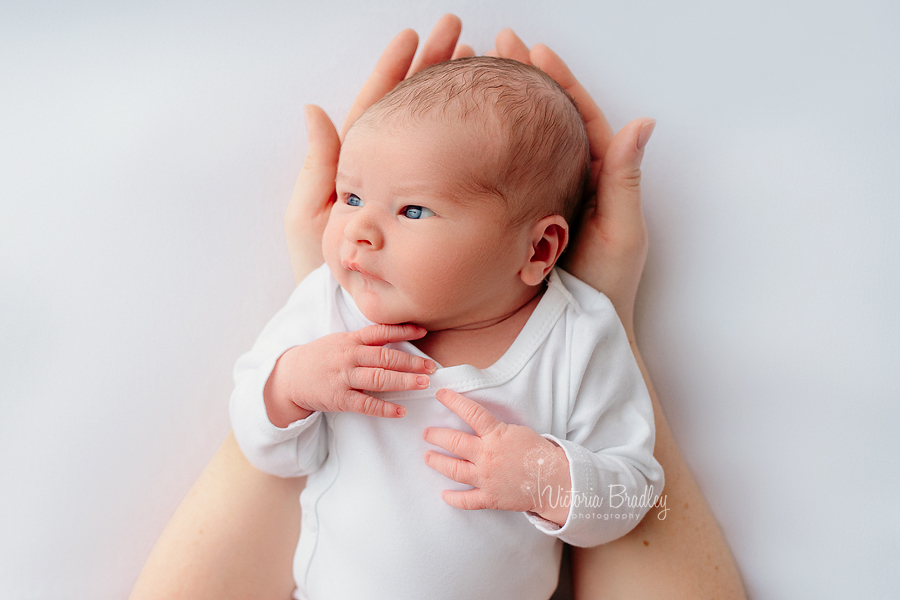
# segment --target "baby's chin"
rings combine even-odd
[[[411,323],[416,324],[411,320],[412,316],[399,313],[397,311],[388,309],[377,305],[376,303],[368,302],[364,299],[358,299],[354,298],[360,311],[367,320],[378,324],[395,325]]]
[[[354,285],[349,281],[341,281],[348,274],[339,266],[336,270],[329,261],[329,268],[337,281],[353,300],[359,310],[365,318],[373,323],[390,325],[411,324],[418,325],[430,330],[427,324],[419,322],[413,310],[405,310],[401,307],[392,305],[382,294]]]
[[[385,306],[384,300],[371,292],[356,292],[351,289],[346,290],[354,300],[358,308],[365,318],[374,323],[392,325],[411,323],[414,316],[405,311],[399,310],[395,307],[389,306]]]

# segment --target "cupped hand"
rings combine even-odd
[[[359,116],[405,78],[431,65],[453,58],[474,55],[471,47],[457,44],[462,25],[458,17],[448,14],[440,19],[424,44],[418,58],[413,62],[418,44],[418,36],[411,28],[401,32],[389,43],[353,104],[339,136],[333,123],[322,109],[314,105],[305,106],[305,116],[308,133],[308,146],[306,159],[297,179],[294,191],[286,212],[285,227],[289,253],[295,277],[298,282],[324,262],[321,247],[322,237],[335,196],[334,184],[342,136]]]
[[[641,206],[641,164],[645,147],[656,124],[654,119],[643,118],[632,121],[614,135],[603,113],[561,59],[545,45],[537,44],[530,49],[508,28],[496,35],[496,48],[487,54],[518,60],[534,65],[552,77],[575,99],[586,125],[590,146],[592,164],[589,193],[583,205],[581,219],[573,228],[575,235],[568,251],[562,258],[562,267],[608,296],[613,303],[629,337],[633,341],[633,310],[639,282],[647,254],[647,232]]]
[[[425,335],[425,329],[412,325],[388,325],[376,324],[351,332],[330,334],[304,345],[292,347],[279,358],[266,385],[264,396],[270,420],[277,426],[283,427],[316,411],[329,412],[353,412],[377,417],[396,418],[404,416],[406,410],[401,406],[373,397],[365,392],[382,392],[424,389],[428,387],[430,374],[437,368],[433,361],[397,350],[385,348],[385,344],[418,339]]]
[[[591,149],[592,166],[589,194],[584,203],[580,221],[573,229],[575,234],[569,249],[563,257],[561,266],[608,296],[613,303],[630,339],[634,341],[633,324],[634,302],[647,254],[647,231],[641,207],[641,165],[644,149],[657,122],[644,118],[633,120],[614,135],[603,113],[561,59],[545,45],[538,44],[530,49],[508,28],[496,35],[496,48],[486,53],[535,65],[553,78],[574,97],[585,121]],[[308,132],[308,151],[285,217],[285,225],[291,261],[297,282],[322,263],[321,239],[334,198],[334,183],[341,140],[333,124],[321,108],[310,104],[305,110]],[[343,127],[344,133],[361,114],[403,79],[423,68],[447,59],[474,55],[472,48],[457,43],[461,27],[459,18],[446,14],[436,25],[417,59],[413,61],[419,38],[413,30],[402,31],[389,43],[350,111]]]

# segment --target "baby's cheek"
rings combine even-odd
[[[329,219],[323,235],[322,246],[322,250],[324,258],[327,264],[333,268],[340,263],[340,242],[341,232],[334,219]]]

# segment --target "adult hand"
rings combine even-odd
[[[639,282],[647,254],[647,234],[641,206],[641,164],[645,147],[656,124],[654,119],[643,118],[632,121],[614,135],[603,113],[561,59],[545,45],[539,44],[530,49],[508,28],[496,35],[496,48],[486,54],[513,59],[536,66],[556,80],[575,99],[586,125],[590,146],[592,164],[589,193],[582,210],[581,221],[573,228],[576,234],[568,251],[563,257],[561,266],[605,294],[611,299],[631,341],[633,341],[633,310]]]
[[[418,44],[418,35],[411,29],[403,30],[389,43],[355,101],[346,119],[340,137],[332,122],[322,109],[314,105],[305,106],[305,116],[308,133],[308,146],[306,159],[298,177],[285,217],[285,227],[289,253],[296,281],[302,280],[305,276],[324,262],[321,247],[322,237],[335,196],[334,185],[341,140],[354,121],[370,106],[376,102],[401,81],[422,69],[448,59],[475,55],[471,47],[457,44],[462,25],[458,17],[448,14],[440,19],[427,39],[418,58],[413,62]]]

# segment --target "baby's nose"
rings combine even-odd
[[[382,231],[372,219],[361,212],[354,216],[345,228],[345,235],[348,240],[356,245],[368,247],[372,249],[380,249],[383,245],[384,241]]]

